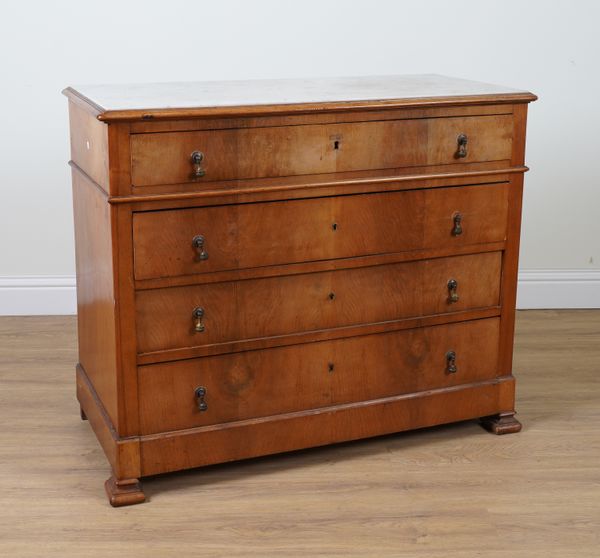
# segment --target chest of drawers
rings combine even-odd
[[[156,474],[469,419],[479,419],[486,428],[498,434],[521,430],[514,413],[512,354],[527,104],[536,97],[528,92],[438,76],[392,76],[379,78],[172,84],[68,88],[76,246],[79,358],[76,374],[78,400],[109,460],[113,473],[105,485],[112,506],[144,501],[140,478]]]

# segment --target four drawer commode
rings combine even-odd
[[[528,92],[437,75],[352,78],[81,87],[65,89],[69,102],[77,274],[79,354],[76,376],[82,418],[88,419],[113,469],[105,489],[113,507],[145,501],[140,479],[151,475],[471,419],[498,435],[521,430],[515,417],[512,360],[527,104],[537,98]]]

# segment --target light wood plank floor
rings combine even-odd
[[[160,477],[144,482],[148,504],[112,510],[105,497],[102,483],[109,474],[107,463],[88,425],[80,420],[74,393],[74,364],[76,360],[76,324],[72,317],[0,318],[0,557],[145,557],[220,556],[233,557],[394,556],[521,558],[565,556],[600,557],[600,311],[532,311],[519,313],[515,369],[518,380],[518,415],[525,427],[520,434],[495,437],[471,422]]]

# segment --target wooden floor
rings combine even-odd
[[[524,426],[522,433],[495,437],[471,422],[154,478],[144,482],[148,503],[115,510],[108,505],[102,484],[109,474],[108,465],[87,423],[80,420],[74,393],[74,366],[77,355],[74,317],[0,318],[0,557],[147,557],[218,556],[233,557],[394,556],[515,558],[600,557],[600,311],[531,311],[519,313],[515,369],[518,380],[518,415]]]

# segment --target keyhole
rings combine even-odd
[[[339,140],[335,140],[334,143],[334,150],[338,150],[339,148],[340,143]]]
[[[336,297],[336,296],[334,292],[330,292],[328,296],[330,300],[334,300]]]
[[[332,225],[332,229],[333,231],[337,231],[338,225],[338,224],[334,222]]]
[[[332,362],[328,363],[328,369],[329,373],[332,373],[334,370],[334,363],[330,363]]]

